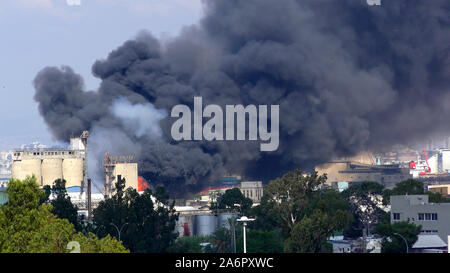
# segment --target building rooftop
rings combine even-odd
[[[447,247],[447,244],[437,235],[418,235],[418,239],[414,245],[413,244],[412,248],[440,248]]]

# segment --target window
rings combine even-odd
[[[393,213],[393,220],[400,220],[400,213]]]
[[[438,230],[422,230],[421,233],[424,234],[438,234]]]
[[[418,216],[419,221],[437,221],[438,219],[437,213],[419,213]]]

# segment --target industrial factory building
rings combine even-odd
[[[85,131],[80,137],[70,137],[70,148],[47,148],[41,145],[24,146],[20,149],[12,151],[12,178],[23,180],[28,176],[35,175],[39,186],[52,185],[55,180],[63,178],[66,182],[66,187],[72,189],[79,189],[80,192],[84,192],[88,186],[88,167],[87,140],[89,136],[89,132]],[[104,185],[103,189],[96,188],[105,195],[110,196],[114,190],[114,186],[118,179],[125,178],[127,187],[138,189],[138,168],[137,163],[131,162],[133,157],[110,157],[107,152],[103,164],[105,181],[101,181]]]
[[[178,219],[176,223],[175,232],[178,232],[178,237],[193,236],[206,236],[210,235],[214,233],[216,229],[220,227],[229,229],[232,219],[237,219],[238,217],[237,213],[226,212],[215,214],[208,210],[200,210],[193,207],[175,207],[176,211],[180,214]]]
[[[444,196],[449,197],[450,197],[450,184],[439,184],[437,185],[428,185],[428,190],[435,193],[439,193]]]
[[[228,183],[220,183],[226,179],[221,178],[220,182],[219,186],[210,187],[206,188],[199,193],[197,197],[198,197],[199,201],[208,203],[209,202],[215,202],[217,197],[223,194],[228,190],[235,188],[239,188],[242,194],[246,197],[250,198],[254,204],[259,204],[263,195],[264,191],[262,181],[246,181],[238,182],[237,178],[232,184]]]
[[[60,179],[66,180],[66,187],[83,187],[87,179],[87,153],[86,151],[87,131],[80,137],[72,137],[70,140],[70,146],[68,149],[50,148],[39,148],[29,149],[27,148],[13,151],[12,166],[12,178],[24,180],[27,176],[35,176],[40,186],[48,185],[52,185],[55,180]]]
[[[320,165],[315,168],[319,175],[327,174],[327,179],[326,184],[335,188],[338,188],[339,183],[346,182],[348,187],[349,185],[369,181],[378,182],[388,188],[392,188],[399,182],[412,178],[412,176],[407,168],[401,168],[397,165],[393,164],[389,165],[378,165],[359,163],[348,161],[333,161]]]
[[[110,196],[112,195],[114,190],[114,186],[119,179],[125,179],[125,188],[130,187],[139,191],[141,187],[139,186],[138,171],[138,163],[132,163],[133,157],[129,156],[110,156],[109,153],[106,153],[103,163],[105,174],[105,195]]]

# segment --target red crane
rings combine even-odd
[[[419,173],[419,175],[425,175],[431,173],[431,168],[429,166],[427,155],[425,147],[424,149],[424,153],[427,166],[427,170]]]

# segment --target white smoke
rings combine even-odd
[[[140,153],[142,149],[140,143],[134,141],[120,129],[112,127],[112,128],[97,125],[90,131],[89,146],[89,175],[94,183],[102,189],[105,178],[102,166],[102,161],[107,151],[110,155],[117,156],[132,156],[136,159],[140,157]],[[111,104],[110,112],[119,119],[125,129],[133,133],[137,138],[145,137],[154,140],[161,140],[162,136],[162,131],[159,122],[167,116],[166,111],[157,109],[150,103],[132,105],[126,98],[119,98]]]
[[[132,105],[127,99],[123,98],[119,98],[113,102],[111,109],[111,113],[121,120],[125,128],[133,132],[137,137],[141,137],[145,135],[151,138],[161,138],[162,132],[159,122],[167,116],[166,110],[162,109],[156,109],[151,103],[139,104]]]

